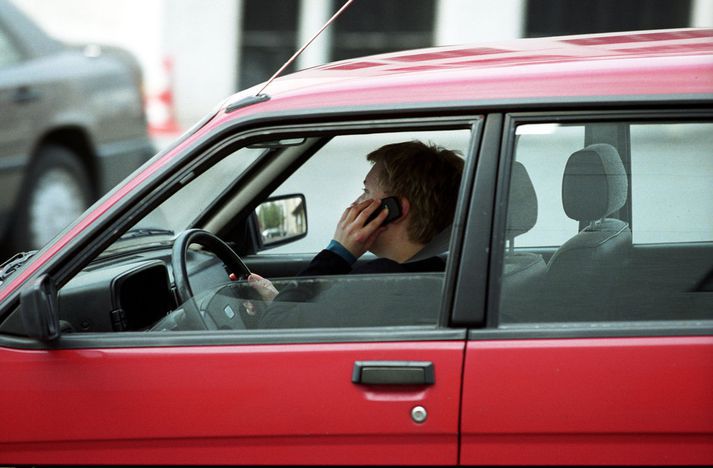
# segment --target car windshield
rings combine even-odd
[[[256,148],[246,147],[238,150],[212,166],[193,181],[175,193],[149,213],[117,240],[106,252],[129,247],[134,248],[141,245],[157,244],[163,244],[171,241],[175,233],[181,232],[190,227],[195,220],[211,203],[234,183],[245,170],[265,152],[265,148]]]

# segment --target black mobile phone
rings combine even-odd
[[[386,207],[388,207],[388,214],[386,218],[383,222],[381,226],[384,226],[402,216],[401,204],[398,198],[394,196],[390,196],[382,199],[380,206],[366,219],[365,225],[367,224],[377,217],[381,211]]]

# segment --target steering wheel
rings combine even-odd
[[[189,246],[193,244],[199,244],[214,254],[226,267],[227,271],[234,273],[239,278],[245,278],[251,273],[240,258],[228,245],[215,235],[204,230],[196,229],[190,229],[179,234],[174,241],[171,261],[177,296],[179,304],[183,304],[185,315],[184,325],[186,329],[211,329],[200,312],[190,284],[187,268],[187,255]]]

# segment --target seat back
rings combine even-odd
[[[506,230],[506,249],[503,261],[503,271],[501,287],[501,311],[511,321],[526,321],[529,308],[540,287],[546,271],[546,263],[540,254],[528,252],[516,252],[515,247],[515,238],[531,230],[536,224],[538,212],[537,196],[530,178],[524,166],[519,162],[514,162],[512,167],[508,206],[508,214]]]
[[[582,304],[590,304],[585,296],[591,294],[592,307],[579,307],[580,314],[591,314],[591,320],[603,319],[603,311],[598,310],[596,296],[600,298],[616,285],[629,256],[632,242],[630,229],[626,222],[606,217],[626,204],[628,185],[627,176],[622,162],[616,149],[609,144],[592,144],[572,154],[565,167],[562,186],[562,201],[564,210],[569,218],[589,224],[585,228],[559,247],[547,264],[548,293],[564,297],[576,290]]]
[[[449,226],[436,235],[433,239],[411,258],[405,263],[410,263],[419,261],[436,256],[441,257],[444,261],[447,259],[452,231],[452,225]]]
[[[544,273],[545,263],[541,255],[533,253],[515,251],[515,238],[531,230],[536,224],[538,212],[537,196],[530,178],[524,166],[519,162],[514,162],[512,167],[508,207],[508,214],[506,232],[506,252],[504,258],[504,267],[503,278],[514,286],[520,283],[531,282]]]

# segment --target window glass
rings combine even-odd
[[[352,327],[437,326],[453,216],[472,125],[466,122],[460,130],[296,137],[259,142],[212,161],[182,177],[179,189],[140,220],[59,290],[59,313],[65,333],[145,331],[163,333],[178,331]],[[368,246],[354,248],[346,239],[335,247],[331,241],[343,212],[355,199],[377,200],[395,196],[401,216],[377,232]],[[249,270],[243,267],[234,252],[246,246],[260,249],[260,235],[264,244],[291,242],[242,259]],[[389,162],[368,163],[366,155],[388,144]],[[276,179],[285,180],[271,195],[266,193]],[[230,243],[223,248],[215,233],[224,236]],[[192,230],[199,218],[206,231]],[[353,225],[362,230],[366,213]],[[299,239],[306,227],[309,236]],[[246,279],[251,272],[261,276]],[[307,158],[296,171],[294,167]]]
[[[713,136],[713,125],[709,123],[598,123],[570,125],[522,125],[518,127],[509,189],[500,304],[500,323],[506,326],[522,323],[713,319]]]
[[[434,21],[436,10],[434,0],[369,0],[361,3],[360,7],[347,9],[333,26],[332,61],[408,49],[413,49],[431,46],[433,42]],[[335,11],[342,6],[343,2],[333,2],[333,10]]]
[[[241,32],[238,77],[238,89],[243,89],[266,80],[276,72],[294,53],[301,44],[297,44],[297,32],[299,12],[299,1],[295,0],[288,1],[280,0],[242,0],[242,23],[239,28]],[[294,65],[290,65],[283,73],[289,73],[294,71]]]
[[[517,160],[527,167],[542,209],[538,214],[536,227],[518,237],[518,244],[533,246],[555,246],[561,244],[578,231],[578,223],[567,216],[562,209],[561,177],[569,155],[581,147],[584,141],[584,126],[570,126],[555,124],[533,124],[518,126],[516,133],[516,148]]]
[[[0,31],[0,67],[3,67],[19,61],[21,57],[19,52],[14,45],[11,40],[1,28]]]
[[[636,31],[690,27],[690,20],[692,12],[692,4],[691,0],[665,1],[635,0],[590,0],[586,2],[574,2],[567,0],[528,0],[526,4],[525,37],[537,37],[622,31]],[[618,14],[611,14],[614,10]]]
[[[713,241],[713,156],[713,124],[632,125],[631,130],[633,242],[638,243],[653,243]]]
[[[331,328],[401,326],[435,326],[438,320],[444,274],[431,272],[401,274],[344,275],[271,279],[272,285],[281,293],[273,300],[264,300],[256,296],[254,291],[246,281],[225,282],[197,294],[190,300],[192,304],[185,303],[151,326],[151,331],[195,330],[197,325],[189,323],[191,311],[200,310],[200,318],[196,319],[205,323],[207,328],[214,330]]]
[[[340,217],[347,206],[361,194],[365,177],[372,165],[366,158],[367,154],[383,145],[404,141],[417,140],[426,143],[430,142],[465,154],[470,140],[470,130],[459,130],[336,136],[280,186],[272,196],[296,193],[303,193],[306,197],[309,228],[308,234],[303,240],[266,251],[271,254],[280,253],[315,253],[325,247],[333,236],[336,222]]]
[[[182,189],[174,194],[143,218],[127,233],[108,249],[109,253],[116,248],[124,248],[127,244],[150,243],[163,232],[167,236],[171,236],[186,229],[212,201],[230,187],[241,175],[266,150],[258,148],[242,148],[219,161],[193,180]]]

